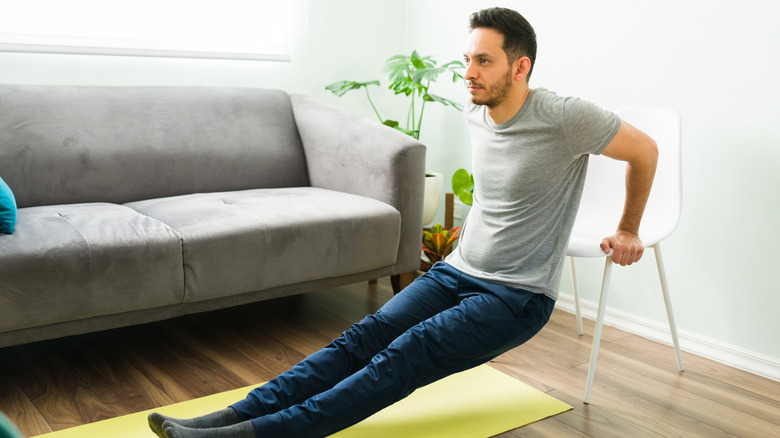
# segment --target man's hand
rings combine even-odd
[[[599,246],[605,254],[609,254],[610,250],[613,250],[612,258],[614,263],[626,266],[631,264],[640,260],[644,251],[644,246],[638,235],[634,233],[626,231],[618,230],[615,235],[605,238]]]

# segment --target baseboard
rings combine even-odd
[[[678,330],[681,350],[761,376],[780,382],[780,359],[766,356],[732,345],[705,337],[694,333]],[[641,336],[666,345],[672,345],[671,336],[668,324],[662,324],[637,315],[608,308],[605,313],[604,324]],[[561,294],[555,307],[575,315],[574,296]],[[598,306],[596,302],[581,300],[581,311],[584,318],[595,320]]]

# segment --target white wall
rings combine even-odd
[[[326,84],[341,79],[376,80],[385,58],[414,49],[443,61],[460,58],[467,34],[467,16],[475,10],[497,4],[520,10],[536,28],[539,42],[538,62],[530,85],[584,98],[611,109],[628,103],[677,107],[682,112],[685,198],[680,228],[663,245],[678,323],[686,339],[711,342],[724,350],[767,361],[780,376],[780,271],[775,248],[780,247],[780,238],[775,228],[780,221],[780,87],[772,74],[780,70],[780,32],[772,19],[780,13],[780,5],[772,0],[747,0],[740,2],[686,0],[596,1],[568,0],[528,1],[402,0],[384,1],[346,0],[305,0],[307,14],[300,17],[306,32],[296,41],[292,63],[18,54],[0,53],[0,83],[135,85],[215,85],[277,88],[314,95],[371,118],[373,114],[360,93],[337,98],[324,90]],[[448,180],[457,167],[470,167],[469,137],[457,111],[432,105],[427,109],[422,139],[429,147],[427,169],[443,172]],[[651,251],[644,264],[615,270],[609,306],[637,320],[665,322]],[[584,299],[596,302],[602,263],[587,261],[577,264]],[[443,81],[430,91],[455,99],[466,99],[462,87]],[[376,102],[394,111],[402,107],[390,96],[376,88]],[[563,298],[572,291],[566,276],[561,289]]]
[[[328,84],[341,79],[368,80],[378,78],[380,68],[388,56],[401,48],[404,36],[404,7],[390,8],[380,3],[355,0],[291,0],[299,4],[299,22],[294,25],[301,29],[294,45],[291,62],[272,62],[129,57],[0,53],[0,83],[103,85],[128,85],[227,86],[275,88],[317,96],[364,113],[364,102],[356,95],[338,99],[323,88]]]
[[[562,95],[575,95],[612,109],[628,104],[671,106],[681,110],[683,122],[684,207],[679,229],[662,245],[678,324],[688,347],[780,379],[780,256],[776,253],[780,243],[780,110],[780,88],[776,75],[780,68],[780,30],[774,19],[780,12],[780,3],[770,0],[749,0],[738,2],[691,0],[647,0],[626,2],[618,0],[478,1],[449,1],[426,0],[410,2],[406,45],[424,46],[429,52],[453,54],[464,45],[468,13],[498,4],[519,10],[534,26],[538,36],[538,58],[530,86],[548,88]],[[609,307],[641,322],[667,324],[651,250],[639,266],[614,270],[613,285]],[[427,132],[430,166],[451,170],[468,164],[467,139],[453,139],[463,131],[455,114],[443,116],[437,133]],[[603,261],[578,261],[579,284],[586,300],[597,303]],[[571,294],[570,278],[564,276],[561,295]]]

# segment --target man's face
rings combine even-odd
[[[493,108],[506,100],[513,83],[513,74],[502,46],[504,37],[498,32],[492,29],[478,28],[471,31],[464,53],[465,62],[467,66],[464,78],[466,80],[472,103]]]

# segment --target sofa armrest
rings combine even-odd
[[[411,137],[377,122],[369,120],[307,96],[294,94],[291,98],[294,116],[302,142],[306,159],[309,179],[312,186],[355,194],[377,199],[395,207],[401,213],[401,234],[398,255],[393,273],[398,274],[419,269],[423,200],[425,172],[425,146]]]

